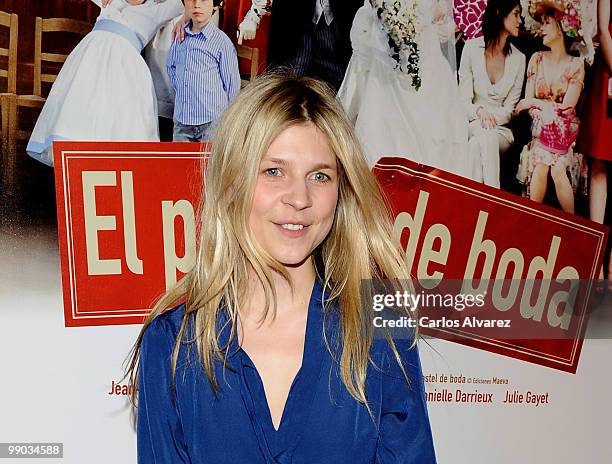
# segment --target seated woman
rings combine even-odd
[[[582,90],[584,78],[584,63],[582,58],[571,56],[568,51],[580,31],[580,21],[575,10],[569,8],[566,14],[563,3],[544,1],[533,4],[530,13],[536,21],[541,21],[541,33],[544,45],[551,50],[535,53],[529,62],[525,98],[516,106],[516,112],[528,111],[533,118],[532,127],[533,140],[523,149],[517,179],[526,185],[527,196],[536,202],[542,202],[546,193],[549,170],[553,180],[558,200],[563,210],[570,213],[574,213],[574,192],[585,175],[582,169],[582,157],[573,151],[573,144],[577,137],[579,122],[575,115],[575,108]],[[566,0],[571,3],[578,0]]]
[[[367,164],[347,119],[329,87],[315,79],[270,75],[258,78],[242,91],[220,120],[206,174],[205,201],[201,216],[200,243],[195,267],[160,302],[148,318],[137,341],[130,368],[131,380],[138,384],[138,462],[145,463],[164,462],[238,463],[261,464],[277,462],[340,463],[435,463],[435,458],[418,352],[411,336],[397,341],[372,335],[372,306],[366,299],[369,278],[408,279],[400,247],[391,237],[392,223],[377,183]],[[165,310],[182,300],[181,306]]]
[[[525,70],[525,56],[509,41],[510,37],[517,37],[522,23],[519,0],[490,0],[485,10],[482,26],[483,37],[468,41],[463,50],[459,71],[460,93],[470,121],[469,154],[474,171],[472,177],[494,187],[500,187],[500,154],[507,152],[514,140],[512,132],[507,125],[510,121],[515,107],[521,96]]]

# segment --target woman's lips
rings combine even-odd
[[[273,223],[283,236],[290,238],[299,238],[305,236],[308,230],[309,226],[310,225],[306,225],[298,223]]]

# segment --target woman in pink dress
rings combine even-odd
[[[541,22],[541,33],[544,45],[551,50],[533,54],[528,66],[525,98],[519,102],[516,108],[516,113],[527,110],[533,118],[532,129],[533,139],[523,150],[517,178],[527,186],[527,194],[533,201],[542,202],[546,192],[549,171],[553,180],[558,200],[564,211],[574,213],[574,193],[584,175],[582,169],[582,157],[573,151],[573,145],[578,133],[579,122],[575,115],[575,107],[578,102],[583,86],[584,78],[584,63],[582,58],[572,56],[568,53],[572,44],[580,29],[580,23],[577,10],[571,8],[572,2],[577,0],[564,1],[542,1],[531,4],[527,14],[531,14],[536,20]]]

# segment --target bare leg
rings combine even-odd
[[[563,210],[574,215],[574,193],[569,179],[566,172],[566,167],[558,164],[551,167],[551,174],[553,179],[558,200]]]
[[[589,197],[590,219],[599,223],[603,223],[604,219],[607,199],[607,165],[606,161],[596,159],[592,159]],[[599,273],[599,280],[604,280],[604,275],[603,264]],[[612,272],[609,272],[609,279],[612,275]],[[612,260],[612,257],[608,259]]]
[[[532,174],[531,178],[530,187],[530,199],[537,202],[542,203],[546,192],[548,176],[548,170],[549,168],[546,164],[538,163],[535,167]]]
[[[607,166],[605,161],[602,160],[592,159],[591,174],[589,197],[590,217],[594,222],[603,223],[605,213],[607,197]]]

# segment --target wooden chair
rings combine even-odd
[[[43,64],[65,62],[68,55],[64,54],[43,52],[43,33],[56,32],[67,32],[84,36],[91,31],[92,25],[86,22],[64,18],[56,18],[44,19],[37,16],[35,26],[33,95],[16,95],[9,99],[8,137],[8,155],[11,159],[8,165],[14,168],[16,153],[16,144],[18,140],[27,140],[32,132],[19,129],[19,107],[42,108],[46,99],[42,94],[42,83],[54,83],[58,73],[43,73]],[[3,132],[5,132],[3,119]],[[14,176],[14,172],[8,174]]]
[[[251,62],[250,74],[248,79],[241,78],[241,87],[243,87],[255,79],[258,73],[259,59],[259,49],[250,47],[243,45],[237,45],[237,54],[239,58],[245,59]]]
[[[0,57],[6,57],[6,64],[0,68],[0,77],[6,78],[7,84],[5,89],[3,86],[0,96],[1,130],[1,140],[2,164],[3,172],[12,168],[8,165],[10,161],[8,155],[8,137],[10,96],[16,94],[17,74],[17,55],[18,33],[18,16],[12,12],[12,14],[0,11],[0,27],[7,27],[9,30],[9,41],[8,48],[0,48]]]

